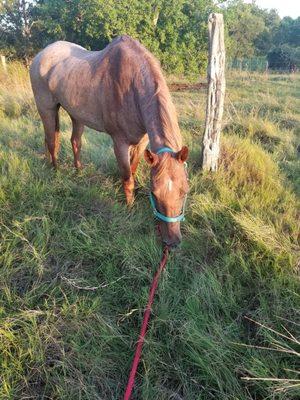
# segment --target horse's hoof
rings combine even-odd
[[[78,171],[82,169],[83,169],[83,164],[82,166],[81,162],[78,162],[74,164],[74,165],[77,171],[78,169]]]

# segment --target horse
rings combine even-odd
[[[151,168],[151,203],[158,218],[163,242],[171,248],[178,246],[181,241],[180,222],[183,218],[183,210],[186,196],[189,188],[185,165],[188,155],[188,148],[182,145],[182,139],[174,106],[165,80],[158,61],[150,52],[137,41],[126,35],[115,39],[101,51],[89,51],[76,44],[64,41],[59,41],[49,45],[36,55],[30,67],[30,77],[36,105],[44,127],[46,147],[54,168],[57,168],[57,158],[59,147],[59,107],[65,109],[70,116],[72,123],[72,132],[71,141],[74,157],[74,166],[80,168],[81,137],[85,126],[111,135],[114,151],[122,180],[127,204],[131,205],[134,200],[134,177],[142,154]],[[151,150],[146,149],[149,141]]]

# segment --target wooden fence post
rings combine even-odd
[[[268,73],[269,67],[269,63],[270,62],[266,61],[265,68],[265,73]]]
[[[223,14],[211,13],[208,20],[209,42],[209,61],[207,73],[208,81],[208,87],[206,113],[205,130],[203,141],[202,156],[202,168],[206,170],[216,171],[218,167],[218,163],[220,142],[220,137],[225,91],[225,56],[224,33],[224,29]]]
[[[7,69],[6,58],[4,55],[0,55],[1,63],[2,66],[5,73],[7,73]]]

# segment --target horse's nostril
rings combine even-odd
[[[180,241],[176,242],[170,242],[172,243],[165,241],[164,240],[164,245],[168,246],[170,250],[174,250],[179,249],[181,244]]]

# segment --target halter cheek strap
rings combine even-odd
[[[155,198],[152,192],[150,192],[150,203],[152,207],[155,217],[167,223],[171,223],[183,221],[185,219],[184,215],[185,209],[186,200],[187,196],[185,196],[181,214],[175,217],[169,217],[159,212],[156,207],[155,202]],[[167,147],[161,147],[156,153],[156,154],[169,153],[175,153],[171,148]],[[186,169],[188,163],[184,163]]]

